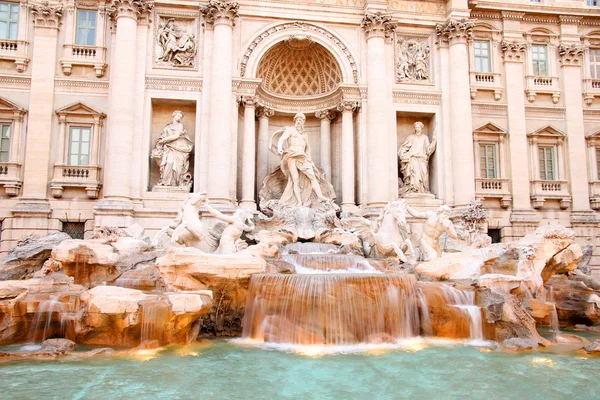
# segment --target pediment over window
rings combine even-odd
[[[26,110],[22,108],[16,104],[4,98],[0,97],[0,114],[21,115],[26,114]]]
[[[594,131],[586,135],[586,139],[600,139],[600,129],[595,131]]]
[[[101,119],[105,118],[105,114],[96,110],[91,107],[84,104],[80,102],[75,103],[59,109],[55,113],[60,116],[64,115],[84,117],[84,116],[95,117]]]
[[[566,137],[565,133],[551,126],[546,126],[528,134],[526,135],[529,137],[539,137],[550,138],[563,139]]]
[[[474,134],[501,135],[505,135],[508,133],[506,130],[491,122],[488,123],[474,130]]]

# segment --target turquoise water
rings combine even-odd
[[[0,398],[5,399],[290,399],[474,399],[589,399],[600,398],[600,359],[577,354],[563,355],[542,352],[522,353],[502,353],[463,345],[445,346],[414,343],[403,349],[388,350],[371,347],[361,353],[325,355],[309,349],[292,351],[272,350],[216,340],[212,346],[194,346],[167,349],[157,354],[140,353],[135,356],[103,356],[82,360],[38,361],[29,360],[0,363]]]

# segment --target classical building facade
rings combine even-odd
[[[0,210],[1,232],[0,257],[23,236],[64,230],[76,237],[92,232],[95,227],[140,225],[150,233],[167,225],[188,193],[205,191],[222,212],[238,206],[257,211],[263,181],[280,163],[279,157],[269,149],[271,136],[301,111],[305,116],[304,132],[309,136],[312,160],[335,190],[342,211],[370,216],[389,201],[403,197],[416,206],[463,205],[479,197],[490,211],[489,230],[497,240],[506,241],[521,237],[541,224],[557,222],[576,229],[580,243],[596,245],[600,227],[596,210],[600,209],[600,9],[596,0],[424,1],[385,0],[213,1],[173,0],[66,0],[60,1],[0,0]],[[430,147],[415,165],[408,162],[411,136],[418,121]],[[424,168],[426,179],[406,180],[413,168]],[[600,253],[593,253],[592,265],[600,265]]]

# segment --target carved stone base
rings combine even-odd
[[[152,192],[168,193],[169,192],[184,193],[189,193],[191,192],[192,184],[188,184],[190,185],[182,186],[168,186],[154,185],[152,189]]]

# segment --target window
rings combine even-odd
[[[71,127],[70,130],[69,153],[68,161],[70,166],[85,166],[89,165],[90,147],[90,133],[91,129],[88,127]]]
[[[85,229],[85,223],[77,222],[63,222],[62,232],[67,234],[73,239],[84,239]]]
[[[592,79],[600,79],[600,49],[590,49],[590,72]]]
[[[95,46],[96,42],[96,22],[97,12],[90,10],[77,10],[76,40],[76,44],[78,45]]]
[[[539,154],[540,172],[540,180],[555,180],[555,164],[554,147],[550,146],[540,146],[538,149]]]
[[[480,144],[480,160],[481,176],[482,178],[493,179],[497,178],[496,165],[496,144]]]
[[[19,3],[0,2],[0,39],[17,40],[18,25],[19,15]]]
[[[0,124],[0,162],[9,162],[10,144],[11,128],[11,124]]]
[[[547,45],[533,45],[532,48],[533,72],[534,75],[539,76],[548,76],[548,60]]]
[[[475,71],[478,72],[485,72],[483,73],[491,72],[490,53],[490,42],[483,40],[475,40],[474,43],[474,51]]]
[[[596,6],[600,5],[600,4],[599,0],[587,0],[587,5],[590,6]]]
[[[492,243],[500,243],[501,241],[501,229],[492,229],[488,228],[487,234],[490,236]]]

